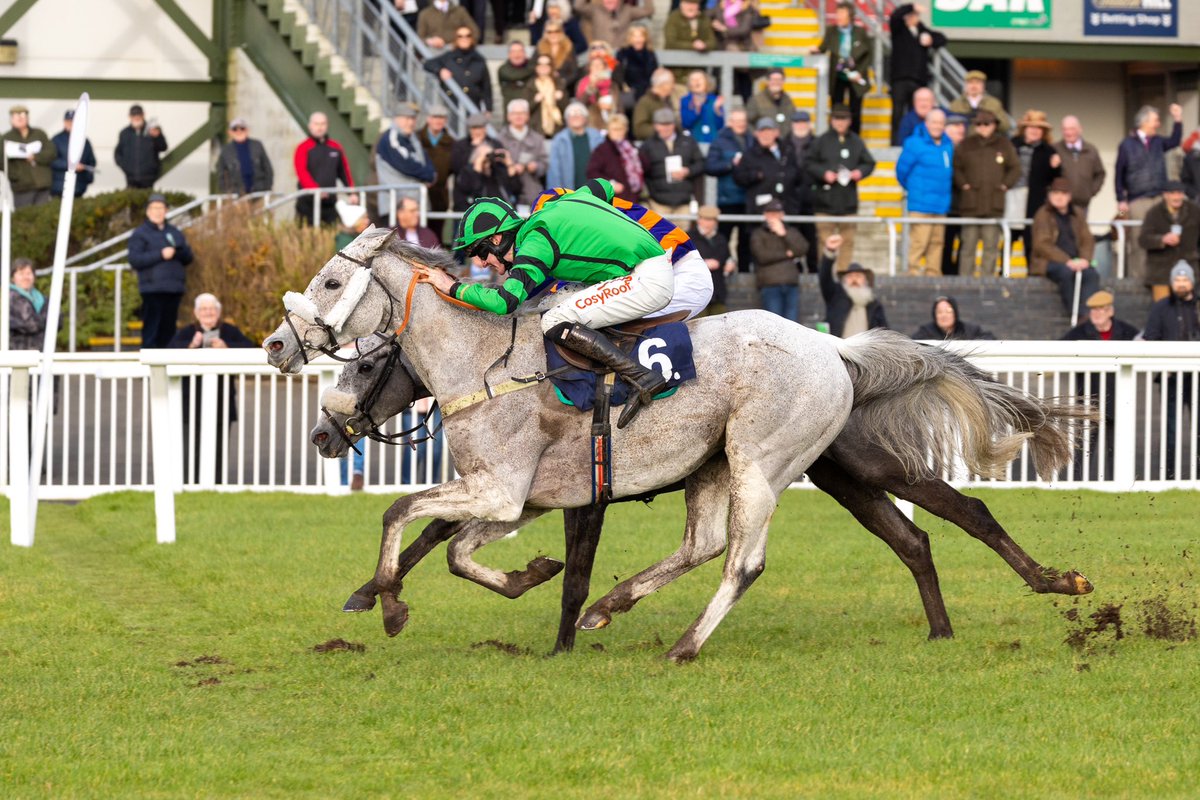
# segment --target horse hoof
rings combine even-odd
[[[409,613],[407,604],[390,594],[383,594],[383,619],[385,631],[388,637],[394,637],[402,631],[408,621]]]
[[[372,610],[376,604],[376,598],[373,596],[367,596],[356,593],[350,596],[342,608],[343,612],[352,613],[366,612]]]
[[[611,616],[599,610],[590,609],[577,621],[576,628],[580,630],[590,631],[602,629],[610,624],[611,620]]]
[[[678,665],[685,664],[695,660],[697,656],[697,652],[689,648],[682,647],[677,644],[665,656],[666,660]]]
[[[1090,593],[1094,590],[1093,584],[1083,575],[1075,570],[1067,574],[1073,585],[1075,595],[1082,595]]]
[[[565,567],[564,563],[555,559],[545,556],[540,556],[530,561],[527,565],[527,571],[540,578],[542,582],[548,581],[560,573]]]

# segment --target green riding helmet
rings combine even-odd
[[[494,197],[484,197],[476,200],[462,216],[452,247],[455,251],[466,249],[470,255],[476,244],[490,239],[493,235],[518,230],[525,221],[509,203],[502,199]]]

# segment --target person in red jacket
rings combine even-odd
[[[344,150],[340,144],[328,137],[328,121],[326,115],[319,111],[310,115],[308,126],[309,136],[295,149],[294,164],[299,189],[336,188],[339,181],[347,187],[353,187],[354,183]],[[320,197],[320,223],[331,224],[337,221],[336,203],[337,195],[331,192],[321,192]],[[305,194],[296,200],[296,218],[303,224],[312,224],[314,210],[312,194]],[[351,194],[346,201],[352,205],[357,204],[357,194]]]

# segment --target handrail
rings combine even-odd
[[[390,116],[396,103],[407,100],[422,106],[441,103],[449,112],[447,125],[453,135],[460,138],[467,133],[466,118],[479,110],[477,104],[467,97],[454,80],[442,82],[439,78],[424,71],[423,64],[436,55],[420,38],[391,2],[366,3],[359,0],[300,0],[303,7],[356,77],[360,86],[366,89],[378,104],[385,117]]]
[[[66,259],[65,264],[69,267],[96,253],[106,250],[129,239],[136,227],[131,229],[73,255]],[[167,220],[175,219],[197,208],[206,207],[211,202],[217,201],[218,206],[223,200],[236,199],[238,195],[228,194],[212,194],[203,196],[171,210],[166,215]],[[49,269],[37,273],[42,275],[49,274]]]

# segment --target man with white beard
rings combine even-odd
[[[826,318],[831,334],[844,338],[860,333],[872,328],[887,328],[888,324],[882,303],[876,299],[873,289],[874,273],[860,264],[852,263],[834,279],[832,271],[844,239],[839,235],[834,234],[826,238],[819,269],[820,288],[826,305]]]

